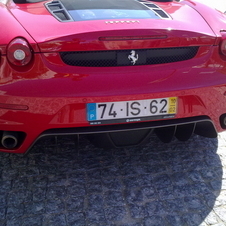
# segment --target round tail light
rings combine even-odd
[[[32,59],[32,50],[26,40],[22,38],[16,38],[10,42],[7,48],[7,57],[10,63],[17,66],[24,66],[28,64],[29,64]]]
[[[222,53],[225,57],[226,55],[226,40],[222,40],[220,47],[221,55]]]
[[[220,31],[222,36],[220,44],[220,53],[225,56],[226,56],[226,30],[222,30]]]

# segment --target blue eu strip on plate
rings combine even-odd
[[[88,121],[91,121],[96,120],[96,103],[91,103],[87,104],[87,106],[88,112],[87,110],[88,117]]]

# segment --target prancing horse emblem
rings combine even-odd
[[[133,50],[129,53],[131,53],[128,57],[128,58],[131,62],[134,66],[135,64],[138,59],[138,54],[135,54],[137,53]]]

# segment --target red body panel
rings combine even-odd
[[[153,22],[153,19],[142,19],[135,23],[106,23],[107,20],[91,21],[86,21],[62,23],[57,20],[43,7],[43,3],[36,4],[37,6],[30,4],[21,5],[16,7],[13,3],[9,7],[12,13],[36,41],[39,45],[42,52],[83,50],[110,49],[125,49],[129,46],[132,48],[144,48],[148,45],[153,47],[164,46],[176,46],[197,45],[201,44],[204,45],[213,44],[213,39],[211,39],[215,34],[200,14],[188,6],[173,2],[174,3],[165,3],[159,4],[163,9],[171,15],[172,20],[161,20],[161,26],[158,22]],[[167,44],[163,42],[146,43],[146,45],[136,41],[128,43],[129,42],[116,42],[115,44],[103,42],[99,42],[97,38],[104,36],[133,36],[134,34],[145,35],[168,35]],[[38,28],[42,27],[42,33]],[[42,13],[42,17],[38,15]]]
[[[220,116],[226,113],[226,62],[225,57],[219,54],[219,46],[221,39],[220,28],[226,25],[226,16],[209,8],[205,8],[200,4],[189,1],[165,3],[157,4],[170,15],[172,19],[155,21],[151,19],[141,19],[138,23],[106,24],[105,20],[62,23],[55,19],[43,6],[43,2],[32,4],[15,4],[9,0],[7,7],[0,4],[0,15],[6,20],[0,20],[1,27],[6,27],[6,23],[11,25],[4,34],[0,34],[0,49],[1,55],[0,66],[0,131],[23,131],[26,135],[24,142],[13,150],[9,150],[0,147],[0,151],[7,151],[17,153],[24,153],[44,131],[57,128],[67,128],[90,127],[86,114],[86,103],[94,103],[124,101],[173,97],[178,97],[178,109],[175,119],[187,118],[198,116],[208,116],[214,124],[217,131],[223,131],[219,121]],[[64,51],[74,51],[119,50],[157,48],[180,47],[185,46],[199,46],[199,50],[195,57],[189,60],[164,64],[114,67],[82,67],[65,65],[60,57],[59,52]],[[6,54],[7,50],[7,45],[14,37],[24,37],[30,44],[34,51],[34,59],[27,67],[16,67],[9,64]],[[138,36],[152,36],[153,39],[136,40],[102,41],[99,37],[135,37]],[[4,109],[1,104],[6,104],[24,106],[23,110],[9,109]],[[213,23],[211,13],[213,13],[219,23]]]

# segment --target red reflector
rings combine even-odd
[[[104,37],[100,37],[99,40],[102,41],[114,41],[129,40],[143,40],[158,39],[164,39],[168,37],[165,35],[153,35],[151,36],[120,36]]]
[[[19,110],[28,110],[29,108],[29,107],[25,105],[21,105],[7,104],[0,103],[0,108],[3,109]]]

